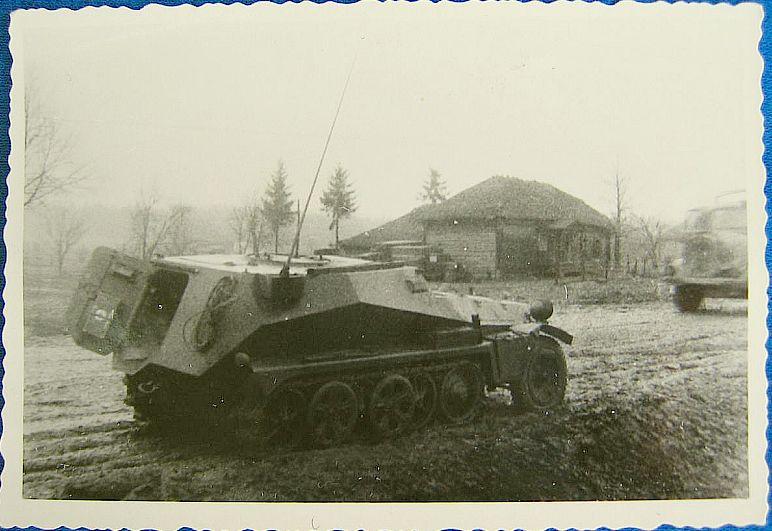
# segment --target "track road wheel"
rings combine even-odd
[[[481,370],[477,365],[470,363],[463,363],[446,373],[440,386],[439,399],[439,408],[443,418],[452,423],[457,424],[471,420],[478,411],[484,392],[484,384]]]
[[[339,381],[332,381],[325,384],[317,390],[312,399],[308,411],[308,422],[314,446],[326,448],[344,443],[351,435],[359,417],[359,405],[356,393],[349,385]]]
[[[266,435],[271,442],[293,446],[298,443],[304,434],[306,415],[306,400],[304,396],[299,390],[288,387],[281,387],[274,390],[269,394],[264,408]]]
[[[413,387],[415,391],[416,399],[415,409],[413,419],[413,425],[415,429],[420,429],[426,426],[432,419],[436,410],[437,406],[438,393],[436,384],[430,375],[424,372],[420,372],[411,379]]]
[[[383,439],[396,437],[412,429],[416,405],[416,396],[412,385],[408,379],[402,376],[394,374],[385,377],[377,384],[372,393],[368,411],[368,420],[376,436]]]
[[[539,337],[536,341],[525,364],[523,372],[518,380],[510,384],[514,407],[526,411],[538,410],[543,411],[549,410],[561,404],[565,395],[567,380],[567,372],[566,359],[562,349],[555,341],[549,338]]]
[[[677,286],[674,295],[674,302],[679,311],[684,312],[692,312],[697,311],[701,304],[703,299],[703,293],[701,288],[697,286],[684,285],[682,286]]]

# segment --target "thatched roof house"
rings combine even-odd
[[[346,247],[363,248],[365,244],[374,245],[385,240],[418,239],[441,248],[474,277],[485,278],[574,273],[599,273],[607,269],[610,250],[609,240],[614,230],[609,219],[579,199],[545,183],[495,175],[439,204],[420,207],[400,218],[343,242]]]
[[[563,224],[571,222],[594,227],[612,229],[612,225],[609,219],[579,199],[564,192],[549,184],[503,176],[494,176],[461,192],[439,204],[423,206],[417,214],[421,221],[458,220],[464,219],[485,220],[525,220],[550,224]]]

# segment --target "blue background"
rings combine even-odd
[[[10,13],[16,9],[37,8],[55,9],[60,8],[78,9],[87,6],[102,6],[140,8],[151,3],[168,6],[185,5],[196,6],[213,3],[229,4],[238,3],[249,5],[256,2],[237,2],[233,0],[224,0],[217,2],[198,0],[191,1],[167,0],[148,1],[140,0],[85,1],[65,0],[26,0],[10,1],[2,0],[2,25],[0,53],[0,66],[2,70],[2,89],[0,93],[0,114],[2,118],[0,165],[4,178],[0,185],[0,194],[3,200],[0,206],[0,223],[4,229],[6,219],[7,177],[9,173],[8,159],[10,152],[9,124],[11,79],[10,72],[12,62],[9,46]],[[772,1],[754,2],[764,8],[765,14],[762,24],[762,36],[759,47],[765,63],[762,79],[763,100],[762,111],[764,118],[764,148],[763,161],[768,177],[772,158],[770,153],[772,109],[770,98],[772,85],[770,65],[772,61],[772,22],[768,16]],[[772,223],[768,220],[766,225],[767,243],[765,258],[768,271],[772,254],[770,242],[772,235]],[[2,363],[6,350],[0,346],[0,409],[4,404],[2,378],[4,374]],[[772,191],[772,184],[767,176],[764,188],[766,211],[769,218],[770,212],[769,198]],[[767,290],[767,327],[769,331],[772,320],[769,315],[771,287]],[[769,510],[764,527],[751,526],[740,529],[772,529]],[[726,3],[734,5],[747,2],[732,0],[725,2],[709,0],[701,2],[711,4]],[[3,240],[0,245],[3,272],[5,265],[6,247]],[[340,3],[354,3],[355,0],[303,0],[318,3],[333,1]],[[772,364],[768,358],[766,365],[767,381],[772,380]],[[772,452],[767,449],[766,460],[768,468],[772,462]],[[5,288],[5,277],[0,273],[0,290]],[[768,401],[772,403],[772,390],[768,385],[767,392]],[[0,454],[0,483],[2,479],[3,458]],[[617,1],[607,0],[596,0],[613,6]],[[265,0],[281,4],[291,0]],[[661,530],[680,529],[669,526],[660,526]],[[766,435],[769,442],[772,429],[768,426]],[[766,346],[769,353],[772,340],[767,339]],[[719,529],[732,530],[738,527],[726,526]],[[33,527],[25,528],[1,528],[2,529],[39,529]],[[4,326],[4,319],[0,313],[0,326]],[[771,419],[770,408],[767,412],[768,424]],[[637,0],[643,3],[650,3],[654,0]],[[0,300],[0,311],[4,306],[4,301]],[[772,498],[769,494],[767,502],[768,507]],[[0,418],[0,437],[2,430],[2,422]],[[731,520],[731,515],[727,515],[727,520]],[[543,3],[552,3],[547,0]]]

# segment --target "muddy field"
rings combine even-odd
[[[576,342],[569,355],[569,385],[565,407],[548,415],[515,415],[502,392],[490,393],[481,416],[466,426],[433,425],[395,441],[375,444],[359,441],[340,449],[295,451],[267,450],[226,433],[211,433],[206,437],[192,433],[161,434],[133,424],[131,410],[122,403],[124,392],[120,376],[110,370],[110,360],[76,348],[65,335],[28,334],[25,356],[24,496],[34,498],[204,500],[553,500],[742,497],[748,496],[746,368],[747,364],[745,303],[708,301],[708,309],[695,315],[681,315],[665,302],[645,302],[633,305],[562,305],[552,322],[576,334]]]

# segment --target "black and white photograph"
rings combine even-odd
[[[765,327],[766,287],[761,102],[760,5],[467,2],[362,2],[349,5],[304,3],[17,11],[11,15],[12,90],[4,344],[6,348],[2,453],[6,463],[0,498],[13,515],[38,526],[274,528],[455,526],[513,528],[762,524],[767,513]]]

